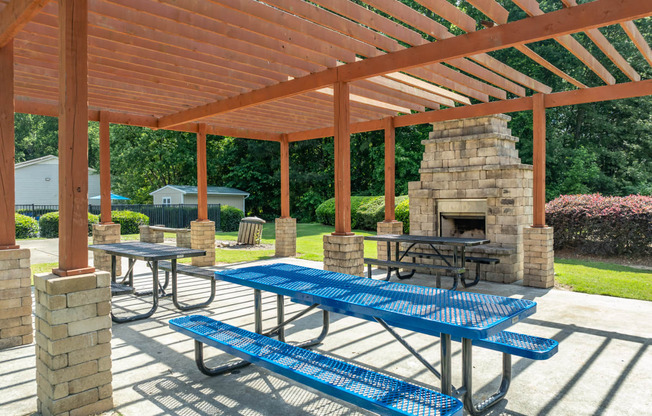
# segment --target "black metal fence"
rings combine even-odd
[[[149,217],[149,225],[163,225],[167,227],[178,228],[188,228],[191,221],[197,220],[197,206],[189,204],[161,205],[129,204],[114,204],[111,209],[114,211],[130,211],[142,213]],[[30,216],[38,219],[42,215],[49,212],[58,211],[58,205],[38,205],[30,204],[28,205],[16,205],[15,208],[17,213]],[[216,229],[220,230],[220,204],[210,204],[208,207],[208,219],[215,222]],[[96,215],[100,214],[100,205],[89,205],[89,212]]]

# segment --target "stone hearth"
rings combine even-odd
[[[524,262],[523,242],[524,228],[532,224],[532,166],[522,164],[515,146],[518,139],[512,135],[507,123],[511,118],[505,114],[467,119],[434,123],[430,139],[423,141],[425,149],[420,171],[420,181],[409,183],[410,213],[410,233],[416,235],[482,237],[489,239],[491,244],[469,248],[467,254],[499,258],[501,263],[491,266],[483,265],[483,279],[496,282],[510,283],[523,278]],[[475,271],[470,270],[471,278]]]

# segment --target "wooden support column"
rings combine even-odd
[[[112,203],[111,196],[110,158],[110,128],[107,111],[100,112],[99,133],[100,166],[101,210],[100,220],[102,224],[112,224],[111,207]]]
[[[533,96],[533,227],[545,227],[545,186],[546,164],[546,131],[545,94],[537,94]]]
[[[207,166],[206,143],[206,124],[202,123],[198,125],[197,142],[197,186],[198,198],[197,202],[198,206],[198,221],[208,221],[207,196]]]
[[[287,134],[283,134],[281,137],[280,146],[280,163],[281,195],[281,218],[290,218],[290,203],[289,180],[289,143]]]
[[[385,222],[391,222],[395,221],[395,130],[393,120],[391,117],[386,119],[384,130],[385,138]]]
[[[352,235],[351,229],[350,172],[350,140],[349,121],[350,117],[349,86],[347,82],[337,82],[333,84],[334,90],[334,153],[335,170],[334,174],[335,178],[335,230],[334,235]]]
[[[15,240],[15,173],[14,168],[15,164],[14,113],[14,49],[12,40],[0,49],[0,98],[0,196],[0,249],[15,249],[19,248]]]
[[[59,140],[59,268],[53,270],[54,275],[65,276],[92,273],[94,268],[88,266],[88,216],[88,108],[87,57],[88,5],[87,0],[59,0]]]

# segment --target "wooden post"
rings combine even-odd
[[[88,110],[87,56],[88,6],[87,0],[59,0],[59,140],[59,268],[53,270],[54,275],[65,276],[92,273],[94,268],[88,266],[88,252],[87,248],[88,234]]]
[[[335,178],[335,230],[334,235],[352,235],[351,226],[350,175],[350,143],[349,120],[350,109],[349,96],[349,85],[345,82],[335,82],[334,87],[334,153],[335,170],[334,174]]]
[[[281,190],[281,218],[290,218],[290,203],[289,180],[289,143],[287,134],[283,134],[281,137],[280,146],[280,168]]]
[[[386,119],[384,130],[385,136],[385,222],[391,222],[395,221],[395,130],[392,117]]]
[[[101,210],[100,219],[102,224],[112,224],[112,217],[111,208],[112,204],[111,195],[110,158],[110,126],[107,112],[101,110],[100,114],[99,131],[100,173],[100,182]]]
[[[208,221],[207,196],[207,166],[206,143],[206,124],[202,123],[198,125],[197,142],[197,186],[198,198],[197,202],[198,206],[198,221]]]
[[[20,247],[15,244],[15,169],[14,108],[14,54],[13,39],[0,49],[0,95],[0,192],[2,196],[0,200],[0,249],[16,249]]]
[[[546,125],[545,102],[545,94],[537,94],[533,96],[533,227],[545,227],[545,185],[546,163]]]

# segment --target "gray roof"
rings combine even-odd
[[[58,163],[58,157],[53,155],[47,155],[45,156],[29,160],[23,162],[15,163],[15,169],[18,169],[37,164],[50,161],[57,161]],[[88,167],[90,173],[95,173],[96,171],[95,169]]]
[[[226,187],[212,186],[207,186],[207,195],[243,195],[246,199],[250,194],[244,191],[233,188]],[[184,194],[190,194],[197,195],[197,186],[177,185],[168,185],[158,189],[150,193],[151,195],[163,189],[167,188],[171,188],[179,191]]]

